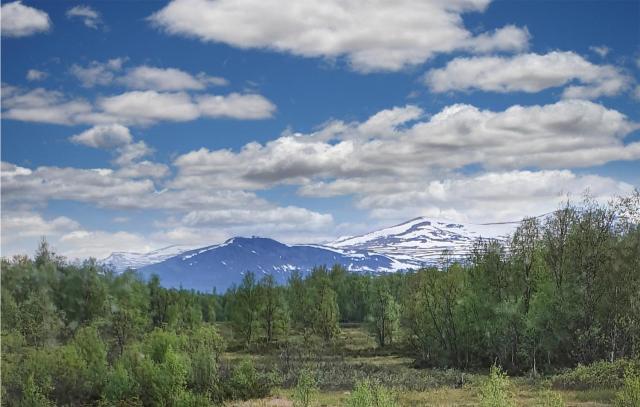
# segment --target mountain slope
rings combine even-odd
[[[100,261],[102,265],[116,272],[122,272],[128,269],[138,269],[142,267],[160,262],[189,250],[193,249],[193,246],[173,245],[145,253],[129,252],[114,252]]]
[[[265,274],[273,274],[278,282],[284,284],[293,270],[299,270],[306,274],[315,266],[324,265],[330,267],[335,264],[340,264],[353,271],[366,272],[375,272],[394,271],[411,266],[394,260],[386,256],[368,252],[363,250],[338,250],[326,247],[309,245],[286,245],[268,238],[245,238],[237,237],[228,240],[223,244],[187,251],[158,263],[152,264],[139,268],[139,272],[145,276],[157,274],[165,286],[176,287],[181,286],[185,288],[209,291],[215,287],[219,292],[223,292],[232,285],[240,282],[244,273],[248,271],[256,272],[258,278]]]
[[[358,272],[390,272],[438,263],[444,249],[448,250],[454,257],[463,258],[469,253],[475,241],[479,238],[503,239],[515,230],[519,223],[487,224],[463,224],[421,217],[359,236],[345,237],[323,245],[287,245],[268,238],[232,238],[221,244],[195,249],[185,246],[171,246],[147,253],[135,253],[115,252],[101,263],[119,272],[131,267],[137,270],[144,276],[159,274],[163,285],[209,291],[215,287],[220,292],[239,282],[246,271],[254,271],[259,279],[264,274],[273,274],[280,283],[285,282],[293,269],[307,273],[315,266],[340,264],[350,270]]]
[[[481,238],[496,239],[501,240],[514,231],[519,223],[515,222],[507,223],[481,224],[464,224],[421,217],[406,222],[359,236],[343,238],[327,244],[326,246],[342,249],[355,250],[364,250],[388,256],[400,262],[412,264],[418,266],[424,264],[432,264],[438,260],[444,250],[449,250],[454,257],[463,257],[469,253],[475,241]]]

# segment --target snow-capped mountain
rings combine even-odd
[[[138,269],[142,267],[160,262],[194,248],[193,246],[173,245],[145,253],[129,252],[114,252],[100,261],[102,265],[116,272],[122,272],[128,269]]]
[[[223,292],[232,285],[240,282],[245,272],[254,271],[259,279],[264,274],[272,274],[278,283],[285,283],[292,271],[297,270],[306,273],[316,266],[325,265],[329,267],[335,264],[340,264],[352,271],[365,272],[377,272],[394,271],[410,267],[386,256],[361,250],[338,250],[326,247],[310,245],[287,245],[271,239],[255,237],[249,238],[236,237],[228,240],[225,243],[184,252],[160,262],[139,268],[138,271],[146,277],[157,273],[163,285],[167,286],[209,291],[215,287],[218,292]]]
[[[199,248],[184,246],[171,246],[147,253],[135,253],[117,252],[102,260],[102,264],[118,272],[131,268],[138,270],[143,276],[160,275],[162,285],[209,291],[215,287],[220,293],[241,280],[246,271],[256,272],[258,278],[264,274],[273,274],[278,282],[285,282],[293,270],[309,272],[314,266],[339,264],[352,271],[377,273],[404,270],[438,263],[443,251],[448,250],[454,257],[463,258],[478,238],[503,239],[514,231],[519,223],[464,224],[422,217],[359,236],[344,237],[332,242],[320,245],[287,245],[268,238],[232,238],[221,244]]]
[[[418,266],[437,262],[444,250],[449,250],[454,257],[463,257],[469,253],[475,241],[480,238],[503,240],[518,227],[519,222],[483,224],[465,224],[423,217],[419,217],[403,223],[359,236],[341,238],[325,245],[329,247],[352,250],[363,250],[388,256],[402,263]]]

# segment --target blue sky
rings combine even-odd
[[[133,2],[2,2],[2,255],[32,252],[41,236],[46,236],[58,251],[70,257],[105,256],[113,250],[144,251],[171,244],[201,245],[216,243],[235,235],[267,235],[288,242],[319,242],[424,215],[475,223],[511,220],[552,210],[568,195],[578,198],[586,189],[599,200],[626,194],[640,185],[640,114],[640,4],[636,1],[492,1],[484,0],[373,2],[368,5],[337,1],[295,2],[244,0],[177,0]]]

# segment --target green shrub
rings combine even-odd
[[[511,385],[507,374],[499,367],[494,364],[491,368],[489,376],[482,385],[480,391],[481,407],[510,407],[515,405],[511,391]]]
[[[38,387],[34,381],[33,375],[30,375],[27,379],[23,387],[23,393],[22,398],[19,403],[19,407],[44,407],[53,406],[53,403],[43,394],[42,390]]]
[[[543,407],[563,407],[566,405],[562,396],[560,393],[548,389],[541,392],[539,396],[537,401],[536,406]]]
[[[189,387],[199,393],[206,393],[215,391],[218,383],[218,360],[224,346],[223,341],[213,326],[202,326],[191,333],[186,345],[186,349],[191,361],[189,379]]]
[[[183,407],[210,407],[212,404],[209,398],[206,394],[198,394],[187,391],[183,391],[177,398],[176,406]]]
[[[302,370],[299,374],[296,387],[295,387],[293,396],[294,402],[294,407],[307,407],[311,406],[318,390],[316,380],[313,374],[307,370]]]
[[[103,393],[103,400],[107,402],[110,405],[117,405],[122,402],[129,400],[133,401],[137,399],[138,389],[137,383],[131,373],[127,370],[122,362],[118,362],[113,369],[111,369],[107,375],[106,384]]]
[[[269,395],[273,385],[272,378],[267,374],[258,373],[251,358],[244,358],[232,372],[226,384],[227,392],[226,390],[227,398],[246,400],[256,398],[262,398]]]
[[[557,388],[574,389],[578,390],[589,389],[615,389],[619,388],[623,385],[626,372],[631,372],[636,375],[640,374],[640,360],[635,360],[619,359],[613,362],[603,361],[595,362],[589,365],[580,365],[559,375],[554,376],[553,381],[553,386]]]
[[[640,406],[640,375],[631,371],[630,371],[625,374],[623,386],[616,395],[614,406],[618,407],[635,407]]]
[[[399,406],[395,396],[392,391],[376,382],[368,379],[365,379],[357,382],[347,402],[348,407],[394,407]]]

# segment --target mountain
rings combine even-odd
[[[122,272],[128,269],[137,269],[152,264],[158,263],[192,249],[194,248],[193,246],[173,245],[145,253],[129,252],[114,252],[100,261],[102,265],[116,272]]]
[[[210,291],[215,287],[218,292],[223,292],[233,284],[239,283],[246,271],[254,271],[259,279],[263,274],[273,274],[278,283],[285,283],[293,269],[305,273],[310,272],[313,267],[323,265],[330,267],[335,264],[341,264],[351,271],[370,272],[396,271],[410,266],[380,254],[370,253],[365,250],[337,249],[312,245],[287,245],[271,239],[255,237],[249,238],[235,237],[221,244],[188,251],[156,263],[147,265],[138,269],[143,276],[148,277],[153,274],[157,274],[164,286]]]
[[[519,223],[465,224],[421,217],[396,225],[358,236],[340,238],[332,242],[319,245],[287,245],[271,239],[255,237],[250,238],[236,237],[221,244],[199,248],[184,246],[172,246],[146,253],[135,253],[117,252],[102,260],[102,264],[118,272],[131,268],[138,270],[145,277],[158,273],[164,286],[203,290],[207,291],[216,288],[220,293],[235,283],[239,283],[246,271],[254,271],[259,279],[262,274],[273,274],[280,283],[285,282],[293,270],[299,270],[304,273],[308,272],[315,266],[340,264],[354,272],[387,272],[408,269],[438,263],[443,250],[449,250],[454,257],[461,258],[467,255],[477,238],[503,239],[515,230]]]
[[[454,257],[462,258],[469,253],[473,245],[479,238],[503,240],[516,229],[519,222],[476,224],[465,224],[423,217],[419,217],[406,222],[359,236],[342,238],[326,244],[326,246],[339,249],[354,250],[363,250],[388,256],[399,262],[416,266],[427,264],[433,264],[438,261],[444,250],[449,250]]]

